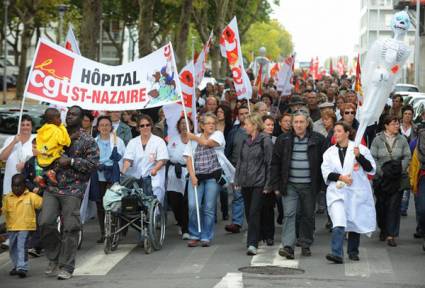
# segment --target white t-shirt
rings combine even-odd
[[[185,166],[186,162],[183,154],[187,145],[182,142],[180,136],[178,136],[170,139],[167,146],[169,156],[169,160],[174,163],[179,163]],[[177,192],[184,193],[185,186],[186,182],[187,168],[182,166],[182,174],[180,180],[176,175],[174,166],[171,164],[168,170],[167,191],[173,191]]]
[[[128,144],[124,155],[124,159],[132,160],[133,164],[132,165],[127,172],[128,175],[138,178],[150,176],[150,171],[155,165],[157,161],[162,160],[168,160],[168,151],[164,140],[159,137],[152,134],[146,145],[145,149],[143,149],[142,141],[140,135],[130,140]]]
[[[216,150],[223,150],[224,152],[225,143],[225,139],[223,133],[220,131],[216,131],[207,139],[210,139],[214,141],[220,145],[217,146],[213,148]],[[183,154],[183,156],[187,157],[192,156],[192,154],[190,150],[190,145],[186,145],[186,148]],[[196,141],[191,141],[192,151],[194,153],[198,144]],[[198,138],[199,137],[203,134],[197,134]]]
[[[7,194],[7,193],[11,192],[11,178],[16,174],[20,172],[16,170],[16,165],[20,162],[26,162],[29,158],[33,156],[32,149],[32,141],[36,135],[32,135],[26,143],[22,144],[20,142],[15,145],[11,153],[6,162],[4,178],[3,183],[3,195]],[[14,140],[15,136],[11,136],[7,138],[3,146],[0,151],[0,153]]]

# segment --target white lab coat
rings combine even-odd
[[[152,134],[144,150],[143,148],[140,135],[129,141],[124,155],[124,159],[132,160],[133,161],[132,165],[127,172],[128,175],[139,179],[143,177],[151,176],[152,186],[153,194],[157,196],[161,203],[163,203],[165,194],[165,166],[162,167],[155,176],[151,175],[151,171],[158,161],[163,160],[168,160],[168,151],[165,143],[163,139]]]
[[[174,163],[178,163],[182,165],[186,165],[186,161],[183,155],[187,144],[182,143],[180,136],[178,135],[171,138],[167,145],[169,157],[169,160]],[[186,183],[186,176],[188,173],[187,167],[182,167],[182,174],[180,180],[176,175],[174,166],[170,165],[168,170],[167,185],[167,191],[171,191],[178,192],[184,194],[185,187]]]
[[[371,185],[367,175],[371,175],[375,174],[376,166],[375,162],[368,148],[360,144],[360,152],[365,158],[371,162],[373,169],[371,172],[366,173],[356,161],[356,167],[359,169],[354,169],[352,175],[353,182],[351,186],[346,185],[342,188],[338,189],[335,181],[328,181],[328,175],[333,172],[343,174],[343,168],[339,157],[337,145],[333,145],[323,154],[323,162],[321,168],[325,182],[328,186],[326,196],[328,212],[334,227],[346,227],[344,230],[364,234],[369,234],[376,229],[376,215]],[[354,146],[354,142],[350,141],[347,149],[346,156],[344,160],[344,167],[347,163],[348,154],[353,152]]]
[[[32,134],[28,141],[23,144],[20,142],[15,145],[11,153],[6,162],[3,183],[3,195],[7,194],[7,193],[11,192],[11,177],[19,172],[16,167],[17,164],[21,162],[25,162],[33,156],[32,147],[32,141],[36,135]],[[6,140],[3,146],[0,150],[0,153],[14,140],[15,136],[9,136]]]

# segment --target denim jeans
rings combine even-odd
[[[421,231],[423,233],[425,230],[425,177],[420,177],[418,191],[415,195],[415,205],[416,215],[417,227],[417,231]]]
[[[408,208],[409,206],[409,202],[410,198],[411,190],[404,190],[401,202],[401,210],[400,208],[401,213],[407,213]]]
[[[220,188],[215,179],[204,180],[199,181],[197,188],[201,228],[201,232],[198,231],[198,225],[196,209],[195,194],[195,190],[190,180],[188,188],[189,214],[189,224],[188,226],[191,239],[205,241],[212,241],[214,234],[215,217],[218,193]]]
[[[345,228],[343,227],[335,227],[332,229],[331,246],[332,254],[336,256],[343,257],[343,248],[345,232]],[[348,236],[348,240],[347,251],[348,255],[359,255],[360,235],[361,234],[353,232],[349,232]]]
[[[240,189],[234,189],[233,187],[233,191],[232,210],[232,223],[241,226],[243,225],[244,213],[244,206],[243,197]]]
[[[29,231],[12,231],[8,233],[9,239],[9,252],[10,256],[13,266],[16,270],[28,271],[28,247]]]

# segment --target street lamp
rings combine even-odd
[[[5,0],[3,1],[4,9],[4,56],[4,60],[3,67],[4,65],[3,78],[3,104],[6,104],[7,92],[7,59],[8,55],[7,46],[7,32],[8,14],[7,16],[8,8],[10,2],[9,0]]]
[[[64,15],[68,8],[68,5],[64,4],[60,4],[56,6],[58,7],[57,8],[59,13],[59,28],[57,40],[57,41],[60,46],[61,42],[63,33],[63,23]]]

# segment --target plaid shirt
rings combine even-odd
[[[220,169],[221,169],[217,156],[215,149],[200,145],[197,145],[194,155],[194,159],[195,173],[198,174],[209,174]]]
[[[94,138],[80,130],[80,134],[76,140],[72,140],[70,147],[65,151],[65,155],[70,158],[74,159],[74,163],[72,167],[60,168],[57,172],[56,177],[58,182],[57,186],[51,183],[47,187],[47,191],[53,194],[66,195],[82,198],[86,189],[87,184],[93,171],[96,171],[99,161],[99,148]]]

